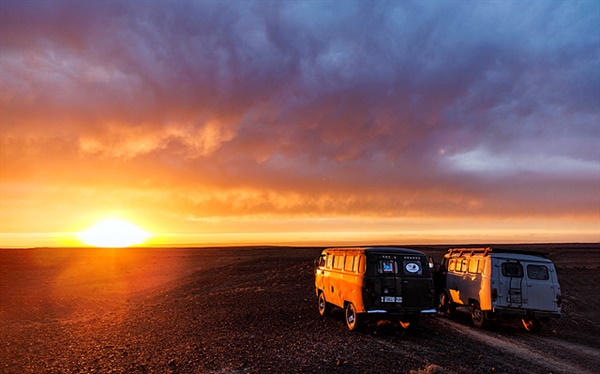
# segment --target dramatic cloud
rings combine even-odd
[[[192,231],[214,218],[271,220],[421,218],[470,220],[553,219],[582,227],[588,238],[600,238],[600,3],[593,1],[507,1],[503,2],[271,1],[134,2],[6,1],[0,2],[0,85],[2,232],[46,231],[26,222],[41,209],[75,221],[77,211],[92,211],[104,207],[142,211],[152,215],[171,231]]]

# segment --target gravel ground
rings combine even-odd
[[[149,287],[128,287],[134,291],[110,290],[110,283],[85,280],[86,287],[72,288],[77,293],[45,294],[39,292],[41,285],[53,281],[30,275],[31,268],[14,266],[22,252],[1,252],[2,307],[0,311],[0,371],[6,373],[279,373],[302,372],[379,373],[470,373],[474,372],[525,373],[597,372],[600,362],[600,329],[598,325],[600,305],[596,290],[600,280],[596,259],[599,247],[587,246],[591,261],[574,266],[566,255],[557,265],[565,302],[563,319],[553,321],[537,334],[528,333],[513,323],[504,323],[486,330],[474,329],[466,313],[450,318],[439,316],[423,317],[418,331],[411,333],[390,322],[371,323],[365,331],[354,333],[346,329],[341,311],[334,311],[332,316],[324,318],[317,313],[312,260],[321,252],[319,248],[206,249],[172,250],[169,255],[179,261],[178,267],[165,266],[164,270],[177,271],[174,276],[160,278]],[[26,275],[31,276],[28,292],[21,296],[14,287],[6,286],[6,282]],[[141,268],[129,281],[131,286],[144,283],[139,277],[151,270]],[[440,253],[436,247],[417,248],[436,256]],[[159,257],[153,266],[160,269],[164,263]],[[577,259],[584,255],[577,251]]]

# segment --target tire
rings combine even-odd
[[[440,296],[440,305],[438,309],[441,313],[442,312],[447,314],[445,315],[452,316],[456,314],[456,306],[452,301],[452,300],[448,294],[444,292]]]
[[[362,329],[363,325],[363,316],[356,312],[355,306],[351,303],[347,303],[345,309],[345,318],[347,326],[350,331],[358,331]]]
[[[331,311],[331,307],[329,303],[327,302],[325,297],[324,292],[320,292],[318,298],[318,306],[319,314],[322,316],[327,316],[329,315]]]
[[[541,327],[541,323],[540,319],[536,318],[526,318],[522,319],[522,324],[525,329],[526,330],[532,332],[536,332],[540,331]]]
[[[476,327],[483,328],[487,327],[489,325],[489,321],[487,318],[486,312],[481,310],[480,306],[478,302],[473,302],[471,315],[473,323]]]

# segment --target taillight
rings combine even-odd
[[[562,302],[562,298],[561,294],[558,294],[556,297],[556,302],[558,307],[560,307]]]
[[[491,292],[491,296],[492,302],[495,302],[497,300],[498,292],[496,288],[493,288]]]

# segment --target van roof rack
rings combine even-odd
[[[452,256],[452,255],[456,255],[458,257],[463,255],[463,254],[471,256],[476,253],[478,254],[482,252],[484,256],[493,250],[489,247],[480,247],[478,248],[451,248],[448,250],[448,254]]]
[[[467,255],[471,256],[475,254],[483,254],[484,256],[490,253],[508,253],[530,255],[546,258],[548,258],[550,254],[547,252],[532,251],[515,249],[493,248],[489,247],[480,247],[476,248],[450,248],[447,253],[452,257],[459,257],[463,255]]]

